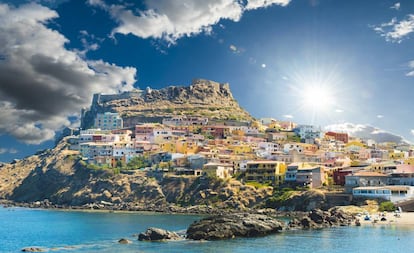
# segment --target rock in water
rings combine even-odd
[[[140,233],[138,237],[138,240],[143,241],[153,241],[172,240],[178,240],[182,239],[177,233],[158,228],[156,228],[150,227],[152,228],[148,228],[145,233]]]
[[[327,211],[323,211],[319,209],[315,209],[311,211],[307,214],[301,218],[292,220],[288,223],[289,228],[298,229],[316,229],[329,227],[336,226],[347,226],[351,224],[355,219],[355,217],[349,214],[347,214],[340,210],[336,206]]]
[[[122,239],[118,240],[118,243],[123,244],[128,244],[133,243],[129,240],[124,238],[120,238]]]
[[[239,237],[252,237],[263,236],[279,232],[283,229],[284,225],[281,221],[265,215],[255,214],[232,214],[228,215],[224,215],[209,217],[193,223],[190,226],[187,231],[187,238],[197,240],[218,240]]]
[[[44,252],[45,250],[41,248],[37,247],[26,247],[28,248],[24,248],[20,251],[25,252]]]

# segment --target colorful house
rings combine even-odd
[[[254,181],[262,183],[271,183],[274,185],[279,185],[284,182],[285,178],[286,169],[286,165],[284,162],[276,161],[248,161],[246,164],[245,177],[246,181]]]
[[[355,173],[345,176],[345,191],[349,193],[351,193],[353,188],[357,187],[376,186],[384,186],[388,184],[388,180],[389,176],[385,174],[376,172],[366,171],[360,171]]]

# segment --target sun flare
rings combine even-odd
[[[306,85],[303,90],[301,95],[303,104],[306,108],[310,109],[315,112],[327,112],[331,110],[334,104],[334,96],[332,92],[329,88],[330,87],[323,87],[320,85]]]

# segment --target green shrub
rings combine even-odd
[[[391,212],[396,210],[396,209],[395,205],[391,202],[390,201],[386,201],[381,203],[380,203],[379,207],[379,211],[384,212],[382,211],[386,211]]]

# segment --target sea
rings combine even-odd
[[[193,222],[203,217],[202,216],[152,213],[123,213],[76,211],[48,210],[13,207],[0,207],[0,252],[18,252],[27,247],[41,247],[47,252],[120,252],[155,253],[168,252],[195,252],[199,253],[208,252],[248,253],[271,252],[296,252],[301,253],[310,252],[315,253],[320,252],[333,253],[342,252],[385,253],[412,252],[414,248],[414,226],[398,227],[394,225],[375,225],[342,227],[303,231],[285,231],[281,233],[258,238],[241,238],[219,241],[195,241],[187,240],[164,242],[144,242],[138,241],[136,235],[150,227],[157,227],[181,233],[185,233],[186,228]],[[131,244],[119,244],[118,239],[125,238],[131,240]]]

